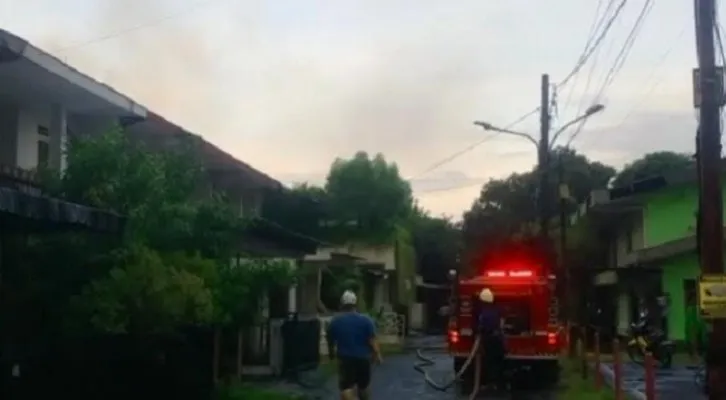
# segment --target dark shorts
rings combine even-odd
[[[371,380],[371,360],[362,358],[343,357],[339,357],[338,364],[338,373],[340,390],[347,390],[356,387],[360,390],[367,389]]]

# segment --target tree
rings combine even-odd
[[[288,190],[268,194],[264,206],[263,215],[268,215],[269,219],[296,232],[322,240],[330,240],[329,234],[321,222],[331,220],[329,209],[329,202],[328,195],[324,188],[304,183],[294,186]]]
[[[351,160],[336,159],[332,165],[326,181],[325,189],[329,203],[329,209],[334,235],[352,241],[366,242],[370,244],[392,243],[396,235],[396,229],[407,222],[413,207],[412,193],[409,184],[401,178],[397,166],[393,163],[388,163],[380,153],[372,159],[364,152],[358,152]]]
[[[414,212],[410,227],[412,234],[416,258],[417,270],[424,282],[437,283],[444,283],[448,281],[448,270],[458,268],[460,252],[462,248],[460,227],[448,218],[444,217],[433,217],[417,207]]]
[[[67,169],[63,175],[47,173],[50,189],[57,195],[82,203],[119,212],[129,219],[122,239],[113,241],[86,235],[66,235],[38,240],[29,250],[27,259],[40,268],[53,265],[58,270],[76,274],[59,281],[70,285],[60,286],[43,279],[32,282],[41,299],[53,294],[54,304],[64,316],[66,326],[76,331],[98,331],[143,333],[168,331],[185,324],[251,324],[259,314],[259,302],[266,290],[289,281],[291,270],[287,263],[249,260],[231,266],[230,261],[245,223],[222,195],[196,196],[205,186],[203,169],[197,160],[194,142],[180,152],[155,153],[127,140],[119,129],[104,135],[71,140],[68,146]],[[69,256],[59,268],[57,258],[60,253]]]
[[[114,265],[106,275],[91,281],[84,287],[81,294],[71,297],[71,310],[74,317],[66,321],[76,331],[98,331],[116,333],[129,333],[142,334],[168,332],[179,326],[205,324],[212,322],[214,314],[214,295],[208,281],[186,269],[184,265],[175,265],[163,259],[160,254],[144,247],[135,247],[121,249],[114,254]],[[193,258],[186,262],[194,261],[194,269],[207,268],[209,274],[214,274],[215,264],[203,259]]]
[[[627,186],[637,181],[653,177],[683,170],[694,165],[695,161],[691,156],[687,154],[664,151],[648,153],[644,156],[626,165],[616,176],[611,185],[615,187]]]
[[[195,143],[190,140],[182,151],[160,153],[147,150],[142,144],[134,143],[126,139],[120,129],[100,136],[74,139],[69,144],[67,154],[67,167],[60,179],[49,184],[57,195],[79,203],[117,212],[127,217],[126,238],[128,242],[142,243],[152,248],[163,251],[186,250],[190,253],[201,252],[213,257],[229,257],[229,254],[217,254],[223,248],[229,248],[243,224],[233,209],[220,194],[214,194],[210,197],[195,197],[203,185],[204,171],[197,157]]]
[[[496,240],[506,240],[514,235],[522,232],[523,227],[537,220],[539,214],[538,199],[539,176],[536,167],[527,173],[515,173],[503,179],[493,179],[485,184],[478,198],[464,216],[464,235],[469,247]],[[575,207],[587,198],[592,190],[605,187],[615,173],[613,168],[598,162],[592,162],[572,149],[559,147],[553,150],[550,156],[550,184],[549,193],[553,196],[550,200],[550,204],[558,204],[559,192],[558,169],[561,163],[563,182],[568,186],[571,198],[568,204],[568,212],[574,211]]]

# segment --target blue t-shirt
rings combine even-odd
[[[349,312],[334,317],[328,326],[327,339],[330,345],[336,347],[338,356],[343,357],[360,358],[369,359],[372,355],[372,349],[369,340],[375,336],[375,326],[371,318],[356,312]]]

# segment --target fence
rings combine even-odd
[[[312,369],[317,368],[320,362],[320,358],[321,326],[323,325],[317,316],[301,317],[295,315],[281,326],[281,331],[283,339],[283,371],[290,373],[306,369]]]
[[[598,327],[580,327],[577,342],[578,356],[580,360],[580,369],[583,379],[588,379],[591,371],[593,373],[595,389],[601,389],[606,382],[603,373],[602,353],[612,353],[612,376],[608,378],[609,383],[613,390],[615,400],[621,400],[625,399],[624,377],[622,353],[623,348],[619,338],[615,337],[611,340],[605,340]],[[644,374],[643,378],[644,386],[643,396],[647,400],[656,400],[655,372],[656,368],[652,353],[646,353],[644,360]],[[587,335],[589,330],[593,330],[591,336]],[[592,348],[592,355],[587,351]]]
[[[12,359],[5,357],[0,361],[4,368],[0,385],[0,398],[13,400],[67,397],[79,400],[103,399],[114,400],[170,398],[186,400],[208,399],[213,391],[212,370],[212,331],[203,329],[188,329],[172,335],[139,337],[127,335],[109,335],[59,340]]]

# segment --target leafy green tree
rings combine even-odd
[[[263,304],[263,299],[268,296],[271,290],[280,287],[287,287],[294,282],[296,275],[294,265],[284,260],[239,259],[231,263],[225,263],[217,267],[215,277],[210,280],[217,306],[215,320],[219,325],[236,326],[250,326],[258,322]]]
[[[135,247],[117,251],[114,255],[114,267],[103,277],[92,281],[85,286],[81,294],[73,297],[71,301],[71,311],[75,314],[69,322],[75,324],[73,328],[80,331],[89,330],[118,333],[151,333],[172,331],[175,327],[190,324],[204,324],[212,321],[214,310],[213,293],[203,278],[181,267],[177,267],[163,259],[158,253],[143,247]],[[208,269],[210,274],[217,266],[212,262],[197,258],[195,269]]]
[[[204,171],[196,156],[194,144],[190,141],[184,150],[176,152],[151,152],[141,144],[132,142],[125,138],[122,131],[116,130],[100,136],[74,139],[69,144],[67,155],[67,168],[59,181],[52,182],[51,186],[57,194],[73,201],[117,212],[127,217],[126,240],[145,244],[152,248],[164,251],[185,249],[192,253],[199,251],[213,256],[220,256],[219,251],[230,246],[242,225],[234,211],[218,193],[210,197],[194,196],[202,190]]]
[[[613,187],[619,187],[628,185],[637,181],[657,176],[680,171],[686,168],[693,166],[695,161],[691,155],[666,151],[660,151],[648,154],[626,165],[615,177],[612,183]]]
[[[409,184],[401,176],[395,163],[388,163],[380,153],[371,159],[366,152],[359,152],[350,160],[338,159],[332,164],[325,187],[329,203],[330,222],[336,227],[332,230],[335,236],[371,244],[391,243],[395,239],[397,227],[406,224],[411,214],[413,205],[412,194]]]
[[[155,153],[127,140],[120,130],[100,136],[75,139],[68,144],[68,168],[62,176],[49,180],[49,188],[57,194],[81,203],[116,211],[126,216],[128,221],[124,236],[116,241],[95,237],[66,235],[53,241],[40,240],[35,247],[44,250],[35,258],[38,265],[51,264],[57,248],[73,255],[67,262],[76,264],[75,291],[65,292],[64,302],[69,304],[66,325],[75,329],[91,329],[116,332],[152,332],[168,330],[180,325],[205,323],[226,324],[252,323],[258,314],[259,302],[268,289],[290,281],[291,268],[286,263],[250,260],[231,266],[230,261],[245,224],[221,195],[203,196],[198,194],[208,192],[203,169],[197,160],[194,142],[180,152]]]
[[[411,223],[411,229],[416,258],[416,269],[425,282],[444,283],[448,281],[448,270],[457,268],[462,247],[461,227],[445,217],[433,217],[417,208]]]
[[[269,219],[294,231],[316,239],[329,240],[329,233],[322,222],[330,220],[328,193],[321,187],[304,183],[295,186],[288,190],[268,194],[264,205],[263,214]]]
[[[483,187],[479,197],[464,215],[464,236],[469,246],[481,245],[481,243],[498,239],[506,240],[513,235],[521,233],[524,227],[537,220],[539,213],[538,201],[539,173],[534,167],[531,171],[524,173],[515,173],[503,179],[492,179]],[[592,190],[606,187],[615,172],[613,168],[598,162],[592,162],[584,156],[569,148],[555,148],[550,156],[550,187],[548,191],[552,196],[549,201],[554,205],[558,204],[559,171],[561,167],[563,181],[570,190],[570,200],[568,204],[568,212],[572,211],[589,196]]]

